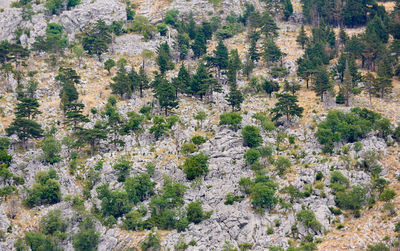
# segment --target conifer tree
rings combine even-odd
[[[298,35],[296,39],[296,42],[300,44],[302,49],[304,49],[305,46],[308,41],[308,37],[306,33],[305,32],[304,25],[302,25]]]
[[[164,75],[166,71],[174,69],[174,63],[172,62],[172,58],[171,58],[169,45],[166,42],[161,44],[160,45],[158,49],[158,55],[156,59],[156,61],[159,67],[161,74]]]
[[[110,58],[104,62],[104,70],[105,68],[108,72],[108,76],[109,75],[111,74],[110,70],[116,65],[115,61],[111,58]]]
[[[226,99],[228,103],[232,108],[232,112],[239,111],[240,111],[242,102],[244,101],[244,99],[243,95],[240,90],[238,90],[236,83],[232,83],[231,85],[229,94],[226,97]]]
[[[155,88],[154,89],[154,95],[157,99],[161,108],[165,110],[165,116],[169,115],[168,114],[168,109],[177,107],[178,103],[176,97],[175,89],[173,85],[167,80],[163,78],[161,78],[159,82]]]
[[[191,79],[188,71],[184,65],[183,63],[182,63],[178,73],[178,76],[175,78],[173,78],[172,83],[175,89],[176,95],[177,96],[178,96],[178,92],[190,92],[190,83]]]
[[[89,122],[89,119],[84,115],[83,114],[84,104],[80,103],[69,103],[67,104],[66,105],[66,111],[65,115],[67,123],[67,124],[72,125],[73,125],[75,131],[79,126],[79,123],[84,123]]]
[[[258,52],[257,43],[259,39],[260,36],[258,32],[256,32],[252,34],[250,38],[250,42],[249,55],[252,62],[258,62],[260,58],[260,53]]]
[[[233,84],[233,83],[236,84],[237,78],[237,74],[240,69],[241,69],[242,65],[237,49],[235,49],[230,51],[229,59],[228,64],[228,70],[227,75],[228,79],[228,83]]]
[[[103,53],[108,51],[108,46],[112,41],[112,35],[110,29],[103,20],[99,19],[95,24],[93,28],[84,34],[83,38],[82,39],[82,44],[83,48],[87,51],[89,55],[97,55],[100,61],[100,57]]]
[[[284,93],[282,94],[277,94],[278,101],[275,105],[275,106],[271,111],[272,116],[273,114],[272,120],[276,121],[283,116],[286,116],[286,120],[289,121],[291,117],[295,116],[302,117],[302,113],[304,109],[297,104],[298,101],[297,96]]]
[[[75,136],[77,137],[77,145],[81,145],[86,143],[90,145],[91,154],[93,155],[96,150],[98,144],[100,140],[103,140],[107,138],[106,128],[104,124],[100,121],[97,121],[93,128],[92,129],[84,128],[80,129],[75,132]]]
[[[140,97],[143,97],[143,90],[149,88],[149,79],[144,69],[144,67],[140,67],[139,74],[139,81],[138,85],[140,94]]]
[[[217,75],[220,79],[221,71],[226,69],[228,67],[229,59],[228,50],[226,46],[224,44],[222,40],[219,40],[219,42],[216,48],[213,52],[214,53],[214,57],[211,58],[211,63],[218,69]]]
[[[317,70],[314,77],[315,78],[313,87],[312,88],[316,93],[316,95],[321,97],[321,101],[323,101],[323,96],[326,91],[331,90],[332,86],[332,84],[329,75],[325,66],[320,66]]]
[[[203,32],[200,31],[196,33],[196,36],[194,42],[191,46],[192,49],[194,54],[195,58],[198,58],[205,54],[207,52],[207,48],[205,36],[204,36]]]
[[[362,79],[363,79],[363,90],[368,94],[369,98],[369,103],[371,107],[372,105],[372,96],[375,92],[375,81],[376,81],[374,76],[372,73],[368,72]]]
[[[268,66],[270,64],[268,63],[273,63],[279,61],[283,55],[283,54],[280,49],[275,43],[273,40],[269,39],[267,39],[264,43],[264,48],[263,57],[265,62],[266,60]]]

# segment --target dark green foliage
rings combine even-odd
[[[250,165],[258,161],[261,156],[260,152],[258,150],[251,148],[245,152],[244,157],[247,163]]]
[[[38,232],[27,232],[25,235],[25,240],[26,244],[30,247],[32,251],[51,250],[57,250],[56,248],[56,244],[52,241],[50,237],[45,235],[45,234]]]
[[[116,218],[121,216],[130,211],[132,207],[129,201],[128,195],[125,191],[119,190],[109,190],[108,184],[104,184],[104,185],[97,187],[96,190],[98,194],[98,198],[102,200],[101,205],[101,209],[104,216],[112,216]]]
[[[58,179],[55,169],[51,169],[47,172],[43,171],[38,172],[35,177],[36,182],[33,186],[32,189],[28,190],[28,196],[25,201],[26,204],[31,207],[46,204],[53,204],[58,203],[61,199],[61,191],[59,182],[55,180]]]
[[[275,106],[271,111],[272,116],[273,114],[272,120],[274,121],[279,120],[282,116],[286,116],[286,120],[289,121],[290,117],[296,116],[298,117],[302,117],[302,113],[304,109],[297,104],[298,101],[297,96],[284,93],[282,94],[277,94],[278,101],[275,105]]]
[[[194,136],[194,138],[193,136],[191,140],[194,144],[199,145],[200,145],[206,142],[207,140],[207,139],[201,136]]]
[[[388,189],[386,189],[380,194],[379,199],[379,200],[387,202],[388,201],[392,200],[396,196],[396,192],[394,190]]]
[[[88,31],[83,35],[82,40],[82,44],[83,48],[87,51],[89,55],[96,55],[100,58],[100,57],[103,53],[108,51],[108,45],[111,43],[112,39],[110,28],[107,26],[103,20],[98,20],[93,27],[93,28]]]
[[[272,93],[274,92],[278,92],[280,88],[279,83],[275,81],[269,80],[265,79],[267,80],[264,80],[263,85],[262,83],[263,88],[270,97],[272,97]]]
[[[349,185],[349,180],[339,171],[332,171],[330,180],[331,184],[330,186],[333,190],[335,192],[342,192],[346,190],[346,189]]]
[[[179,10],[173,9],[172,10],[168,10],[165,14],[164,19],[165,24],[167,24],[171,25],[175,27],[177,25],[179,13]]]
[[[164,116],[154,116],[153,119],[153,125],[149,130],[150,133],[154,134],[155,139],[157,140],[165,134],[168,130],[168,125],[166,120]]]
[[[227,94],[226,99],[229,105],[232,107],[232,111],[240,111],[241,109],[241,104],[243,103],[244,99],[242,92],[238,89],[236,83],[232,84],[231,83],[230,91],[228,95]]]
[[[205,155],[202,153],[196,155],[190,156],[186,159],[183,166],[183,170],[186,175],[188,180],[192,180],[202,175],[206,175],[209,171],[208,167],[208,163],[209,157]]]
[[[170,53],[170,49],[168,43],[165,42],[165,43],[160,44],[160,45],[158,49],[158,55],[156,59],[156,61],[159,67],[161,74],[164,75],[166,71],[174,69],[174,64],[172,61]]]
[[[126,160],[122,160],[122,158],[119,162],[113,165],[113,169],[117,170],[119,173],[118,179],[116,179],[120,182],[124,182],[126,178],[129,174],[132,164],[132,163]]]
[[[46,137],[44,141],[43,140],[42,148],[44,155],[44,161],[46,161],[48,163],[53,164],[58,162],[62,159],[61,158],[59,154],[61,151],[61,143],[58,141],[53,137],[49,136],[50,137]]]
[[[320,67],[318,67],[314,76],[314,84],[312,87],[312,89],[316,92],[317,96],[320,96],[322,101],[324,93],[332,89],[332,84],[328,73],[326,67],[322,66]]]
[[[191,46],[192,49],[195,57],[198,58],[205,54],[207,51],[206,39],[203,32],[199,31],[201,32],[197,32],[195,38],[194,42]],[[190,37],[190,32],[189,35]]]
[[[158,24],[157,27],[157,29],[161,36],[166,36],[168,29],[168,27],[164,24]]]
[[[318,125],[318,130],[316,134],[315,134],[319,142],[325,146],[323,148],[324,152],[331,152],[334,146],[334,142],[338,142],[342,140],[346,142],[354,142],[359,140],[365,137],[365,135],[375,128],[380,130],[385,128],[378,129],[376,125],[379,125],[378,121],[382,119],[382,116],[365,108],[353,108],[350,113],[345,113],[341,111],[335,110],[329,111],[327,118]],[[384,133],[385,130],[381,132]]]
[[[368,245],[367,247],[367,251],[390,251],[390,248],[388,246],[381,242],[378,243],[374,245]]]
[[[235,201],[236,202],[241,201],[241,198],[238,196],[231,193],[228,193],[225,198],[225,200],[224,204],[227,205],[233,205]]]
[[[263,47],[264,51],[263,52],[263,58],[266,63],[267,61],[267,64],[272,63],[274,63],[280,60],[283,55],[283,54],[279,48],[273,40],[269,39],[268,39],[264,42]]]
[[[253,148],[253,147],[257,147],[261,145],[263,141],[261,136],[260,134],[260,130],[258,127],[249,125],[246,125],[242,130],[243,141],[243,145],[246,146]]]
[[[169,115],[168,114],[168,109],[177,107],[178,105],[177,97],[176,96],[176,92],[175,88],[171,82],[163,78],[160,78],[155,85],[154,91],[154,95],[158,100],[160,106],[165,112],[165,116]]]
[[[79,126],[80,123],[89,122],[89,120],[82,112],[84,108],[84,105],[81,103],[67,103],[65,106],[65,111],[66,123],[69,125],[73,125],[74,130],[76,130]]]
[[[67,47],[68,43],[68,40],[66,35],[63,31],[63,29],[61,25],[54,23],[49,23],[47,26],[46,33],[46,37],[42,37],[42,36],[37,37],[35,42],[32,45],[33,50],[42,51],[53,53],[60,53],[63,49]]]
[[[90,145],[91,155],[92,153],[93,155],[97,148],[97,146],[100,140],[103,140],[107,138],[107,134],[106,133],[104,124],[99,121],[98,120],[92,129],[82,128],[78,130],[75,134],[78,138],[77,143],[79,145],[83,145],[81,144],[87,143]]]
[[[321,223],[319,223],[315,216],[314,212],[310,210],[300,210],[296,215],[297,220],[301,222],[307,227],[311,229],[316,232],[319,232],[322,228],[322,227]]]
[[[63,218],[62,219],[61,210],[53,210],[55,211],[51,211],[45,216],[41,219],[40,227],[43,234],[52,236],[55,238],[64,239],[66,236],[66,231],[68,224],[67,220]]]
[[[135,203],[137,203],[143,201],[153,195],[154,195],[154,188],[156,184],[156,182],[151,181],[150,176],[149,174],[145,173],[146,174],[135,175],[137,176],[127,178],[124,184],[124,188],[126,191],[128,195],[129,200],[130,200]]]
[[[353,186],[351,190],[347,191],[339,192],[336,194],[335,201],[338,207],[342,209],[348,209],[357,210],[361,209],[364,204],[366,203],[367,199],[366,189],[363,188],[359,186]]]
[[[189,94],[199,96],[202,101],[203,97],[207,94],[211,96],[213,92],[221,92],[221,86],[219,82],[215,79],[212,76],[212,75],[202,61],[200,61],[197,68],[196,72],[192,77],[192,79],[190,83],[190,88],[188,88]]]
[[[281,1],[282,3],[283,12],[284,16],[284,20],[285,18],[286,22],[293,13],[293,8],[292,4],[290,0],[283,0]]]
[[[190,38],[188,34],[186,33],[179,33],[177,36],[175,44],[175,48],[179,51],[180,55],[179,56],[181,60],[184,60],[189,52],[190,46]]]
[[[292,165],[289,159],[286,158],[282,156],[280,156],[274,161],[274,165],[279,174],[280,175],[284,174],[291,166]]]
[[[140,243],[140,247],[142,251],[159,251],[161,250],[160,237],[158,233],[153,230],[152,231],[152,232],[148,234],[148,236]]]
[[[201,221],[205,219],[205,213],[203,212],[202,203],[201,201],[195,201],[189,203],[186,208],[187,214],[187,218],[189,222],[197,224],[201,222]]]
[[[105,68],[108,72],[108,76],[109,75],[111,74],[110,70],[116,65],[115,61],[111,58],[110,58],[104,62],[104,70]]]
[[[121,132],[124,134],[127,134],[131,132],[137,132],[141,130],[142,124],[144,122],[145,118],[145,116],[138,114],[135,112],[129,112],[127,113],[128,117],[128,120],[124,125]]]
[[[250,192],[251,190],[250,196],[252,203],[253,207],[258,208],[264,208],[271,209],[277,204],[278,200],[275,196],[276,185],[270,181],[268,177],[260,177],[263,179],[258,180],[256,179],[254,184],[252,186],[251,184]]]
[[[136,210],[133,210],[131,211],[125,215],[125,217],[123,220],[123,228],[129,230],[133,231],[137,231],[140,230],[143,223],[142,216],[142,214]]]
[[[99,244],[100,235],[96,230],[93,220],[90,218],[86,218],[84,221],[79,224],[80,232],[76,234],[75,233],[73,245],[76,251],[95,251],[97,250],[98,242]]]
[[[214,56],[213,57],[209,57],[208,60],[211,65],[216,67],[218,71],[218,78],[220,75],[221,70],[223,70],[227,69],[229,62],[228,50],[226,46],[224,44],[222,40],[220,40],[216,48],[213,52]]]
[[[298,35],[296,39],[296,42],[300,44],[302,48],[303,50],[305,46],[308,41],[308,37],[306,33],[305,34],[304,25],[302,25]]]

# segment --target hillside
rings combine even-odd
[[[395,250],[399,249],[400,171],[399,152],[400,130],[400,39],[400,7],[395,2],[294,0],[156,0],[52,0],[40,1],[0,1],[0,250],[314,250]]]

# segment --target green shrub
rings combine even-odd
[[[257,181],[251,188],[251,192],[250,196],[252,203],[253,207],[258,208],[266,208],[271,209],[277,204],[278,200],[275,196],[276,185],[270,182],[261,182],[257,183]]]
[[[62,159],[61,158],[59,154],[61,151],[61,143],[58,141],[53,137],[46,137],[44,141],[43,140],[42,149],[44,154],[43,159],[48,163],[53,164],[58,162]]]
[[[365,189],[359,186],[353,186],[352,190],[347,191],[339,192],[336,194],[335,201],[338,207],[342,209],[348,209],[357,210],[361,209],[364,204],[366,203],[367,199],[367,193]]]
[[[366,171],[370,172],[373,177],[377,177],[382,170],[382,168],[379,162],[379,161],[381,158],[380,154],[377,152],[373,150],[368,150],[370,151],[365,152],[362,159],[358,164],[360,168],[364,169]]]
[[[185,154],[193,153],[197,151],[198,151],[198,147],[194,143],[190,142],[191,143],[186,143],[182,145],[181,151]]]
[[[73,245],[76,251],[96,251],[97,249],[98,244],[100,236],[101,235],[97,232],[92,219],[87,217],[84,221],[79,224],[80,232],[74,235],[74,238]]]
[[[41,219],[41,223],[40,225],[41,231],[43,234],[52,236],[56,238],[63,239],[67,238],[66,237],[66,233],[65,232],[69,223],[66,220],[62,218],[61,214],[61,210],[57,209],[58,210],[51,211],[45,216]]]
[[[276,129],[275,126],[270,117],[268,117],[265,113],[261,113],[261,112],[253,115],[252,117],[256,119],[260,122],[261,128],[265,130],[266,131],[272,131]]]
[[[242,131],[243,141],[244,146],[248,146],[252,148],[255,147],[257,147],[262,144],[263,141],[261,135],[260,136],[260,131],[258,127],[249,125],[246,125],[243,129]]]
[[[196,202],[191,202],[188,204],[186,209],[187,213],[187,217],[188,221],[196,224],[200,223],[205,217],[202,206],[202,202],[200,201],[194,201]]]
[[[261,146],[257,148],[258,152],[260,153],[261,157],[265,158],[266,157],[271,157],[274,151],[273,147],[268,145],[266,146]]]
[[[192,180],[202,175],[206,175],[209,171],[208,167],[208,163],[209,157],[205,155],[202,153],[195,155],[186,158],[183,168],[183,170],[186,175],[188,180]]]
[[[329,111],[327,118],[318,125],[318,130],[315,135],[317,137],[320,144],[324,145],[323,150],[325,152],[332,152],[333,150],[334,142],[338,142],[342,140],[346,142],[355,142],[365,137],[365,135],[374,129],[378,129],[383,136],[390,132],[388,132],[385,126],[388,123],[380,121],[383,117],[379,114],[364,108],[353,108],[348,114],[338,110],[333,110]]]
[[[381,243],[378,243],[374,245],[368,245],[367,247],[367,251],[390,251],[390,248],[383,243],[379,242]]]
[[[113,165],[113,169],[117,170],[119,173],[118,179],[116,179],[120,182],[124,182],[126,178],[129,174],[132,163],[126,160],[121,159],[121,160],[117,161],[119,162]]]
[[[25,241],[27,245],[32,249],[30,250],[56,250],[56,246],[54,242],[52,241],[51,237],[39,232],[26,232],[25,235]]]
[[[250,194],[251,190],[251,188],[254,184],[254,182],[249,178],[244,178],[244,177],[239,180],[239,185],[243,191],[247,194]]]
[[[379,197],[380,202],[381,201],[385,201],[386,202],[392,200],[396,196],[396,192],[393,190],[389,189],[385,189],[381,194]]]
[[[164,24],[162,23],[157,25],[157,30],[160,34],[162,36],[166,36],[168,29],[168,27]]]
[[[238,202],[242,199],[237,195],[233,194],[229,192],[227,195],[226,195],[224,204],[227,205],[232,205],[235,203],[233,202]]]
[[[302,223],[307,227],[311,229],[316,232],[319,232],[322,228],[322,227],[321,223],[317,220],[313,211],[309,210],[304,210],[299,211],[296,215],[297,220]]]
[[[281,156],[280,156],[274,161],[274,165],[279,174],[280,175],[284,174],[291,166],[291,164],[290,160],[285,157]]]
[[[158,233],[153,230],[152,230],[144,240],[140,243],[140,247],[142,251],[157,251],[161,250],[160,237]]]
[[[193,136],[191,140],[194,144],[199,145],[200,145],[206,142],[206,139],[204,137],[200,136],[194,136],[194,138]]]
[[[126,217],[122,220],[123,222],[123,228],[127,230],[136,231],[141,230],[143,221],[142,216],[142,214],[136,210],[133,210],[131,211],[124,216]]]
[[[249,149],[245,152],[244,157],[245,159],[247,164],[251,165],[256,162],[258,161],[261,156],[260,152],[257,150],[252,148],[250,149]]]
[[[151,181],[150,176],[149,174],[145,173],[144,174],[136,175],[135,177],[131,177],[127,178],[124,184],[125,191],[127,192],[129,200],[135,203],[137,203],[143,201],[153,195],[154,195],[154,188],[156,184],[156,182]]]
[[[349,180],[339,171],[332,171],[331,173],[331,177],[330,181],[331,183],[330,187],[332,188],[334,192],[344,191],[348,186],[349,184]]]
[[[129,201],[129,196],[125,191],[119,190],[112,190],[114,191],[109,190],[108,184],[104,184],[104,185],[97,187],[96,190],[98,194],[98,198],[102,200],[101,205],[101,209],[104,216],[113,216],[117,218],[130,211],[132,207]]]
[[[322,180],[324,176],[322,172],[320,171],[318,171],[316,175],[316,180],[318,181]]]
[[[231,129],[236,131],[239,128],[242,121],[242,115],[241,117],[240,113],[225,113],[220,115],[220,120],[219,125],[228,125]]]
[[[36,183],[33,185],[32,189],[28,190],[28,196],[25,201],[26,204],[31,207],[46,204],[55,204],[61,200],[61,194],[60,185],[58,181],[55,180],[58,179],[55,169],[51,169],[47,172],[45,171],[41,171],[36,174],[35,179]]]

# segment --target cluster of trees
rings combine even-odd
[[[35,179],[36,182],[30,190],[28,190],[28,195],[25,201],[26,205],[31,206],[29,207],[37,206],[45,204],[53,204],[57,203],[61,201],[61,191],[59,182],[57,181],[58,177],[57,173],[53,168],[48,171],[41,171],[36,174]]]
[[[271,181],[270,177],[264,176],[259,176],[252,180],[249,178],[240,178],[239,185],[245,194],[249,194],[252,202],[253,207],[261,212],[266,209],[273,209],[278,202],[278,198],[275,195],[277,189],[277,185]]]
[[[198,223],[211,216],[211,212],[204,212],[200,201],[196,201],[188,203],[185,208],[183,197],[187,188],[181,183],[172,183],[169,179],[165,180],[163,188],[156,194],[154,190],[156,183],[152,181],[149,174],[146,173],[126,178],[124,185],[124,190],[110,190],[107,184],[97,187],[98,197],[102,200],[101,209],[104,219],[103,223],[111,226],[117,222],[116,219],[122,216],[122,227],[128,230],[136,230],[151,229],[155,227],[162,229],[176,229],[179,231],[184,231],[190,223]],[[140,203],[150,198],[152,198],[147,208]],[[143,219],[148,215],[147,219]]]
[[[373,130],[378,132],[378,136],[385,138],[393,133],[393,127],[388,119],[383,117],[378,113],[376,113],[365,108],[354,108],[348,113],[337,110],[333,110],[329,111],[327,118],[318,125],[318,130],[315,135],[318,139],[319,143],[323,145],[323,152],[332,152],[334,148],[334,143],[342,141],[347,142],[355,142],[365,137],[370,132]]]

